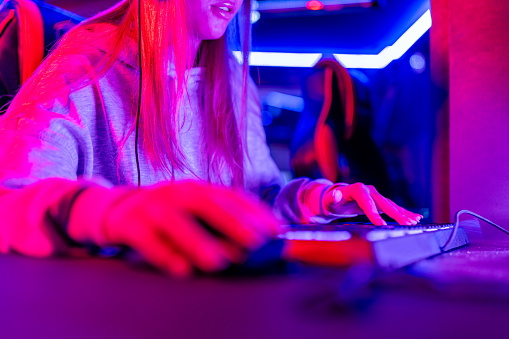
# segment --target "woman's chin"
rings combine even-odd
[[[220,38],[224,35],[226,28],[224,29],[218,28],[220,29],[211,29],[205,32],[200,32],[203,33],[198,36],[200,36],[202,40],[216,40]]]

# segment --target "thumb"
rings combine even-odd
[[[323,200],[323,207],[326,209],[330,207],[337,206],[345,203],[346,202],[344,198],[344,196],[341,190],[337,187],[334,187],[325,193]]]

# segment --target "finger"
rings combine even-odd
[[[153,237],[150,239],[144,239],[147,241],[137,244],[133,244],[133,248],[135,248],[145,260],[153,265],[162,271],[177,277],[189,277],[192,273],[192,264],[184,256],[177,252],[170,246],[165,241],[161,241],[158,237]]]
[[[419,220],[411,214],[414,214],[400,207],[392,201],[390,199],[386,198],[377,191],[375,187],[371,186],[367,186],[370,192],[376,203],[382,211],[402,225],[416,225]]]
[[[358,183],[347,186],[346,185],[344,191],[342,188],[342,193],[346,200],[354,200],[359,206],[363,211],[371,222],[375,225],[388,225],[380,216],[375,202],[371,196],[369,189],[363,184]]]
[[[265,242],[267,237],[273,235],[271,228],[275,228],[274,224],[277,222],[265,209],[255,205],[251,202],[247,202],[244,197],[224,189],[219,189],[209,186],[195,185],[194,189],[201,189],[199,200],[184,192],[180,195],[178,204],[184,208],[191,214],[204,221],[207,225],[223,234],[228,238],[247,248],[255,248],[260,246]]]
[[[154,243],[159,244],[163,243],[167,248],[172,248],[186,258],[191,264],[204,271],[216,271],[226,267],[228,263],[228,259],[218,241],[201,227],[193,218],[173,207],[168,206],[159,196],[157,191],[148,190],[139,193],[131,200],[126,201],[124,205],[117,208],[122,210],[115,214],[122,217],[108,221],[111,224],[115,222],[120,225],[110,225],[110,229],[116,229],[117,237],[121,242],[144,252]]]
[[[242,248],[231,242],[223,239],[219,239],[219,241],[225,250],[224,254],[228,259],[231,262],[236,264],[240,264],[244,262],[247,258],[247,254],[245,250]]]
[[[401,225],[416,225],[417,221],[409,217],[401,212],[383,196],[376,192],[372,192],[372,196],[374,200],[381,210]]]
[[[399,210],[399,211],[417,222],[419,222],[423,217],[422,215],[415,213],[412,212],[398,205],[388,198],[384,198],[388,201]]]
[[[184,266],[173,254],[177,253],[192,265],[204,271],[215,271],[225,268],[230,263],[229,259],[242,260],[241,255],[235,257],[235,253],[229,252],[193,218],[185,212],[180,211],[176,208],[168,205],[157,190],[141,190],[116,206],[107,216],[105,223],[105,231],[112,242],[131,246],[142,254],[148,261],[161,268],[168,270],[175,266],[178,273],[178,267]],[[166,269],[166,261],[173,258],[175,264]],[[154,246],[155,250],[150,249]]]
[[[187,277],[191,275],[192,271],[192,265],[185,257],[175,251],[173,248],[163,241],[153,233],[149,232],[138,232],[137,236],[128,241],[128,245],[134,249],[148,262],[162,271],[177,277]],[[132,220],[131,225],[126,225],[128,229],[134,229],[138,228],[142,229],[147,227],[144,223],[140,224],[139,227],[134,227],[133,223],[139,223],[139,221]]]
[[[326,209],[332,213],[338,215],[357,215],[364,214],[364,212],[359,206],[356,202],[351,199],[347,201],[346,197],[343,194],[341,188],[335,188],[324,197]]]
[[[388,198],[384,198],[396,207],[400,212],[417,221],[418,222],[424,217],[420,214],[415,213],[408,210],[400,206],[395,203],[390,199]]]
[[[230,209],[238,214],[245,214],[245,216],[253,216],[256,218],[251,218],[251,222],[256,222],[256,229],[266,233],[273,235],[279,234],[281,231],[281,224],[274,216],[270,208],[256,199],[252,198],[244,192],[232,189],[226,189],[222,187],[207,185],[205,188],[211,191],[208,197],[217,198],[223,207]],[[199,186],[198,189],[203,189],[205,185],[202,185],[195,183],[195,185]]]
[[[230,261],[227,257],[232,257],[232,254],[227,252],[218,239],[210,234],[191,216],[187,214],[187,211],[178,211],[172,207],[165,206],[161,206],[159,201],[151,205],[147,218],[154,228],[154,232],[159,239],[166,242],[168,246],[172,246],[180,253],[190,260],[190,262],[200,269],[206,272],[218,271],[227,267]]]

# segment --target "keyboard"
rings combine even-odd
[[[460,224],[455,236],[446,248],[442,248],[449,238],[453,230],[454,224],[449,223],[437,224],[420,224],[413,226],[405,226],[394,224],[390,224],[386,226],[375,226],[371,224],[359,223],[335,223],[331,224],[302,224],[290,225],[287,231],[279,235],[279,239],[284,240],[285,244],[282,255],[288,260],[294,260],[314,265],[337,266],[343,266],[355,264],[366,264],[375,265],[381,269],[391,271],[430,257],[468,245],[470,241],[464,228]]]

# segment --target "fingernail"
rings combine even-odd
[[[337,189],[333,191],[333,199],[334,203],[339,203],[341,200],[343,196],[342,192],[339,190]]]
[[[403,216],[403,221],[404,221],[403,225],[413,225],[415,221],[409,218],[410,217]]]

